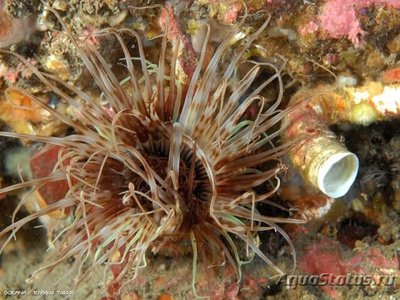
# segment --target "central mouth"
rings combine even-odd
[[[155,152],[143,147],[136,154],[140,153],[140,157],[128,151],[119,159],[108,157],[103,166],[98,165],[99,172],[98,189],[102,191],[108,191],[111,196],[110,199],[121,205],[148,213],[163,205],[172,208],[179,207],[183,222],[180,230],[191,228],[205,219],[209,218],[210,202],[212,190],[209,177],[202,162],[195,152],[197,146],[191,147],[183,143],[180,145],[179,166],[178,176],[173,175],[169,154],[170,144],[169,140],[164,139],[158,143],[160,147]]]

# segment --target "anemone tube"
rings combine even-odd
[[[297,109],[291,111],[285,121],[287,126],[283,134],[283,141],[297,140],[296,145],[289,151],[289,155],[294,165],[308,182],[330,197],[337,198],[345,195],[352,185],[357,175],[359,164],[357,156],[353,153],[349,152],[329,128],[330,125],[345,121],[355,124],[367,125],[374,122],[399,116],[400,110],[400,84],[385,85],[378,82],[367,82],[361,87],[345,87],[335,90],[331,88],[321,87],[300,91],[291,100],[290,105],[298,105]]]

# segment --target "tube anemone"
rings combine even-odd
[[[25,94],[55,117],[75,129],[75,134],[60,138],[2,132],[2,136],[22,138],[47,144],[45,151],[58,147],[57,161],[50,175],[1,189],[2,193],[31,186],[37,190],[52,182],[66,182],[68,186],[65,196],[6,228],[0,235],[10,234],[8,242],[17,230],[32,219],[58,211],[69,212],[73,219],[56,238],[50,260],[32,278],[40,277],[52,271],[61,262],[73,256],[78,283],[100,264],[113,273],[106,279],[110,284],[115,283],[120,287],[131,279],[127,274],[134,270],[134,277],[145,264],[148,252],[165,253],[174,245],[178,255],[193,253],[193,282],[195,283],[197,259],[207,266],[230,264],[240,281],[242,259],[238,247],[243,245],[259,256],[279,274],[283,274],[259,248],[258,232],[274,230],[282,234],[292,248],[292,254],[295,262],[294,246],[277,223],[299,223],[295,219],[268,217],[257,212],[256,204],[261,201],[273,204],[269,199],[279,188],[279,174],[286,169],[279,157],[289,149],[290,143],[278,145],[277,140],[282,132],[278,125],[287,113],[277,109],[282,97],[283,87],[279,69],[273,65],[250,62],[250,70],[239,79],[232,80],[246,50],[267,26],[269,19],[251,36],[241,50],[234,54],[228,65],[221,67],[222,56],[227,55],[231,40],[238,30],[235,26],[204,67],[207,42],[203,47],[196,67],[187,86],[176,80],[177,49],[169,49],[167,40],[168,32],[161,37],[160,55],[156,67],[146,60],[144,48],[139,34],[129,29],[98,31],[97,35],[111,35],[116,38],[124,54],[127,77],[121,84],[94,45],[77,40],[69,31],[57,13],[53,11],[60,21],[102,94],[101,99],[95,99],[90,95],[52,75],[41,72],[22,57],[12,53],[30,68],[35,75],[57,95],[78,111],[76,119],[63,115],[32,94],[16,88],[9,88]],[[265,100],[259,93],[272,82],[277,82],[279,87],[278,99],[272,103]],[[264,66],[276,72],[256,88],[250,88]],[[248,108],[255,103],[262,108],[254,120],[243,119]],[[134,37],[137,55],[132,55],[125,41],[127,37]]]

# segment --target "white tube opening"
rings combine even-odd
[[[357,175],[359,166],[359,162],[357,156],[350,152],[341,152],[334,154],[324,161],[320,166],[318,172],[318,188],[324,193],[329,196],[333,198],[337,198],[342,196],[346,194],[352,185]]]

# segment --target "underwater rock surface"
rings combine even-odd
[[[98,51],[120,82],[125,79],[123,55],[116,38],[96,36],[95,32],[108,27],[134,29],[144,40],[147,61],[157,63],[161,48],[159,38],[162,26],[169,24],[174,34],[167,34],[168,45],[179,48],[177,52],[176,80],[183,84],[188,82],[196,67],[208,26],[211,31],[204,58],[206,66],[233,25],[240,24],[239,33],[232,39],[232,49],[240,48],[271,14],[271,21],[243,55],[245,59],[285,67],[280,71],[284,91],[279,108],[286,109],[292,96],[298,91],[324,85],[334,89],[339,86],[360,86],[369,81],[377,81],[387,84],[400,84],[400,9],[397,1],[361,1],[354,5],[355,1],[252,0],[245,3],[213,0],[173,1],[107,0],[91,1],[37,0],[23,1],[4,0],[0,2],[0,14],[7,15],[7,27],[16,22],[35,22],[22,38],[12,30],[0,30],[0,48],[20,54],[40,70],[65,81],[92,96],[102,99],[92,78],[71,40],[66,37],[59,22],[45,7],[51,7],[59,13],[70,31]],[[364,126],[345,123],[335,124],[330,128],[360,160],[360,169],[354,185],[344,197],[332,201],[304,181],[286,158],[287,172],[280,173],[281,188],[268,200],[279,206],[272,207],[264,203],[257,203],[257,211],[266,216],[303,219],[304,215],[312,215],[312,220],[304,224],[283,224],[282,228],[292,240],[298,261],[293,275],[319,275],[327,273],[337,276],[355,275],[370,276],[371,281],[365,284],[341,284],[336,281],[330,286],[320,287],[308,282],[287,288],[285,280],[277,281],[271,269],[258,257],[242,267],[242,280],[237,284],[234,270],[228,267],[216,275],[211,275],[207,266],[199,266],[196,288],[197,294],[207,293],[214,299],[284,299],[313,298],[324,299],[400,297],[398,250],[400,246],[400,126],[398,115],[385,121]],[[0,53],[0,114],[2,130],[59,137],[71,135],[71,129],[49,115],[34,102],[19,95],[4,96],[8,87],[15,86],[47,101],[46,105],[73,120],[78,119],[79,111],[52,92],[19,60],[5,53]],[[51,243],[59,232],[53,228],[62,216],[58,215],[25,224],[0,255],[0,299],[11,299],[32,289],[32,282],[25,282],[42,264],[53,247]],[[192,257],[184,249],[187,245],[156,255],[148,255],[148,266],[114,299],[192,299]],[[104,290],[105,279],[101,270],[97,271],[77,289],[71,289],[71,282],[60,282],[55,286],[45,279],[34,290],[49,294],[47,299],[64,299],[69,294],[74,299],[108,299],[119,287],[109,286]],[[23,148],[34,153],[40,146],[26,139],[18,140],[1,137],[0,142],[0,187],[7,187],[29,177],[26,171],[8,172],[6,166],[13,150]],[[282,236],[266,231],[259,235],[260,249],[281,269],[289,273],[293,265],[290,247]],[[13,212],[29,190],[0,194],[0,231],[11,224]],[[59,263],[51,278],[59,278],[71,268],[76,258],[72,257]],[[21,207],[15,220],[28,216],[40,205],[35,203]],[[262,96],[270,102],[277,97],[278,83],[262,91]],[[252,90],[273,75],[273,71],[267,69],[253,81]],[[262,108],[254,104],[246,110],[245,119],[255,120]],[[240,75],[248,74],[249,67],[240,63],[235,71]],[[380,275],[390,279],[375,285],[371,282]],[[247,246],[241,243],[239,257],[246,257]],[[226,55],[221,63],[228,65],[232,56]],[[1,247],[7,236],[0,238]],[[25,163],[22,158],[16,165]]]

